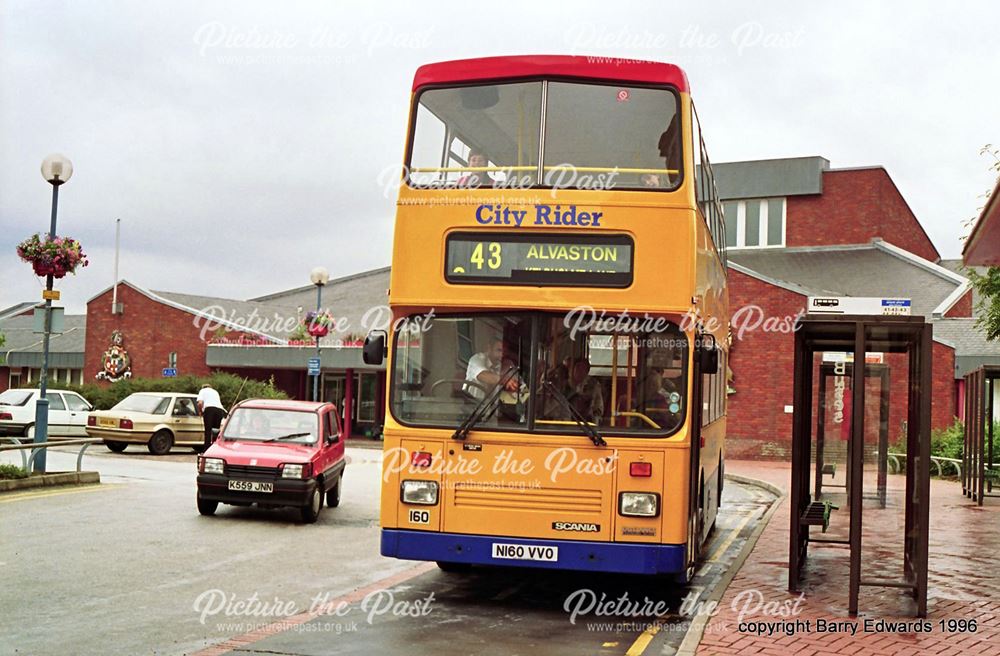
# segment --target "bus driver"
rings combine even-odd
[[[470,381],[463,385],[463,391],[476,400],[482,400],[486,395],[500,380],[502,376],[503,340],[499,338],[492,338],[487,350],[473,355],[469,360],[466,373],[466,381]],[[517,391],[518,387],[517,381],[513,378],[505,385],[508,391]]]

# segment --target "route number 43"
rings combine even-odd
[[[470,258],[471,263],[476,265],[477,269],[481,270],[485,262],[489,268],[495,270],[499,268],[502,262],[501,245],[495,242],[488,243],[488,259],[484,259],[484,243],[477,243]]]
[[[417,524],[429,524],[430,515],[428,510],[411,509],[409,512],[409,522]]]

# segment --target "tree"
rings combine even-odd
[[[980,273],[969,267],[964,270],[980,299],[975,308],[976,320],[976,327],[982,331],[988,340],[1000,340],[1000,267],[988,267],[984,273]],[[991,157],[993,161],[988,168],[1000,177],[1000,149],[988,144],[980,150],[980,155]],[[968,224],[973,225],[976,220],[975,216]],[[986,193],[987,200],[990,192]]]
[[[0,333],[0,347],[3,347],[5,343],[5,335],[2,333]],[[1,351],[0,353],[0,365],[3,365],[5,361],[5,356]]]
[[[987,340],[1000,340],[1000,267],[988,267],[983,275],[970,268],[965,271],[980,298],[976,306],[976,327],[985,333]]]

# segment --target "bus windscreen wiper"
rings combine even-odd
[[[546,380],[543,384],[569,415],[578,425],[585,434],[590,438],[594,445],[599,447],[606,446],[606,442],[594,426],[592,426],[570,402],[562,392],[550,381]]]
[[[500,378],[494,387],[473,409],[469,416],[463,421],[453,434],[452,438],[458,440],[465,440],[470,430],[485,417],[490,413],[486,411],[498,400],[506,385],[516,375],[520,372],[519,367],[515,366],[505,372]]]

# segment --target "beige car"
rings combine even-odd
[[[123,452],[129,444],[146,444],[150,453],[157,455],[167,454],[173,446],[189,446],[199,451],[204,443],[204,427],[202,418],[198,413],[195,394],[179,393],[133,393],[109,410],[95,411],[88,414],[86,431],[89,436],[102,438],[110,451]]]

